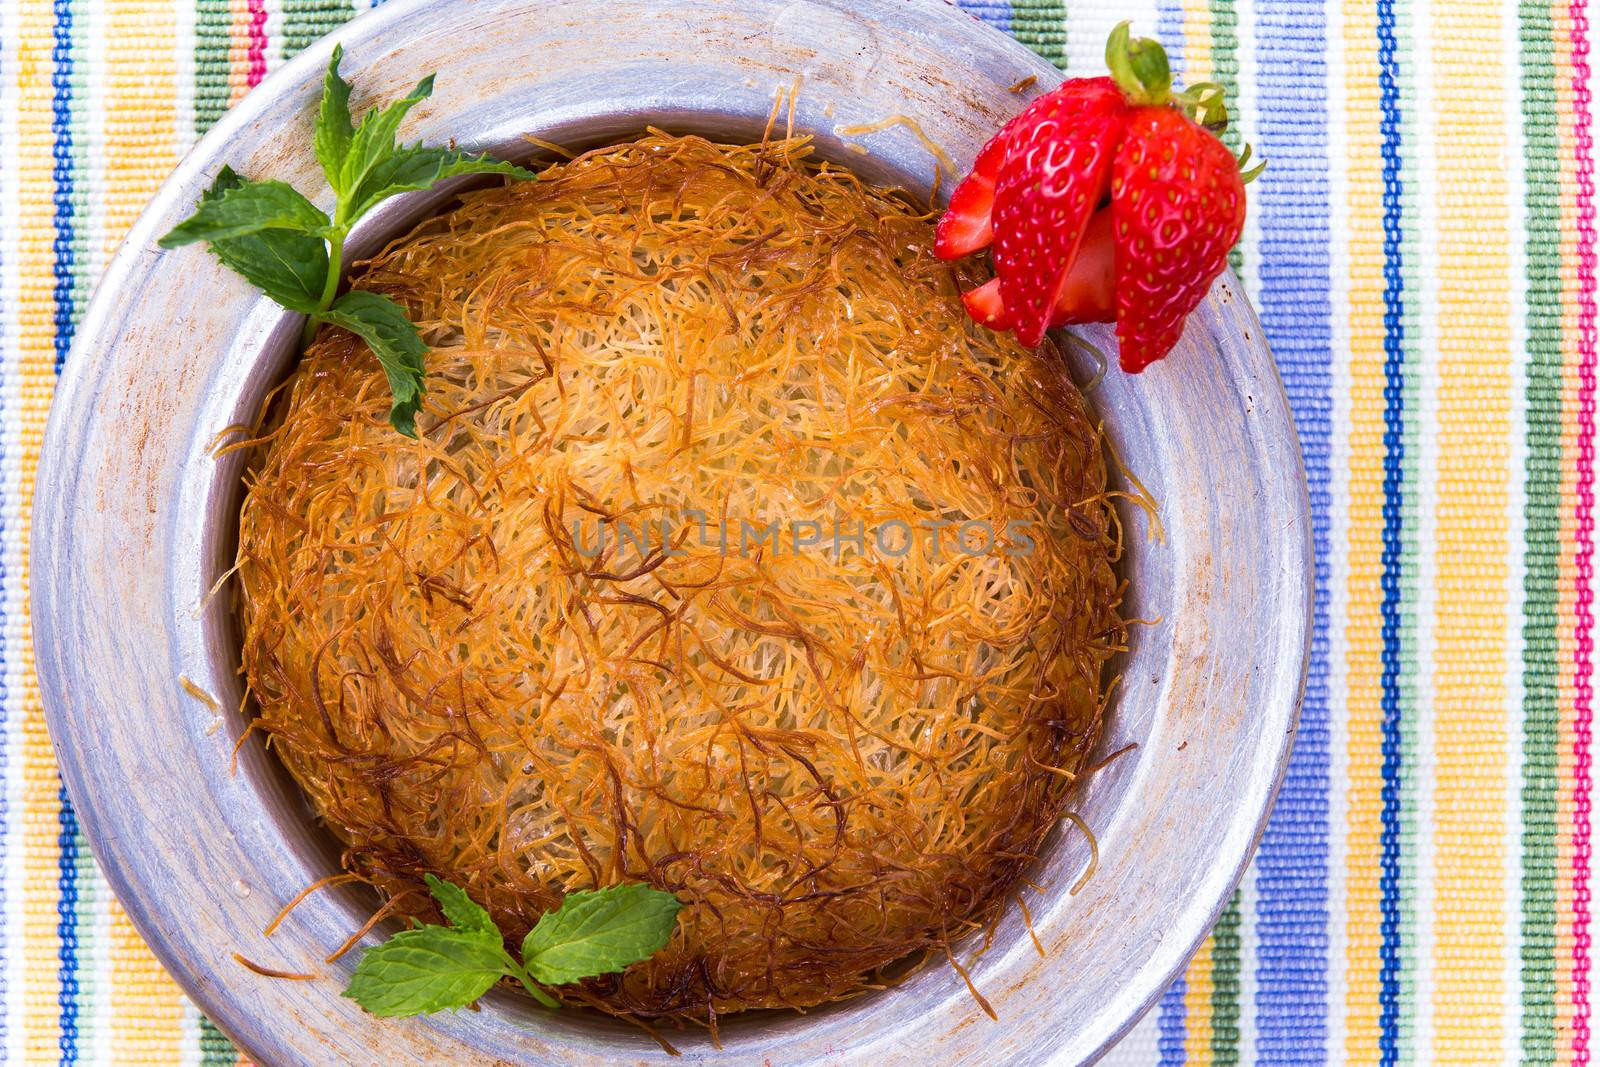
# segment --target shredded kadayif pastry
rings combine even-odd
[[[242,515],[239,560],[245,672],[270,744],[347,847],[346,865],[420,918],[435,919],[420,880],[429,871],[462,885],[515,940],[570,890],[645,881],[686,902],[671,944],[627,971],[558,990],[566,999],[637,1017],[702,1020],[748,1007],[809,1007],[883,984],[885,966],[992,923],[1062,810],[1096,736],[1105,696],[1101,668],[1124,640],[1113,564],[1120,542],[1096,425],[1058,358],[969,323],[952,267],[933,259],[927,215],[836,167],[809,162],[803,139],[740,147],[656,134],[549,169],[540,180],[477,192],[388,247],[355,282],[398,299],[432,345],[419,441],[392,431],[382,370],[352,334],[325,328],[280,398],[255,456]]]

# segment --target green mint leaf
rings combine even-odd
[[[372,170],[397,153],[396,137],[399,125],[410,109],[431,95],[434,77],[429,74],[406,96],[381,109],[374,109],[368,112],[353,132],[337,180],[331,183],[340,193],[339,220],[345,223],[353,222],[360,214],[356,200],[350,193],[363,187]]]
[[[385,296],[361,290],[352,290],[336,300],[330,309],[319,314],[321,320],[350,330],[364,340],[385,371],[393,397],[390,420],[395,429],[406,436],[416,437],[414,418],[426,389],[424,359],[428,350],[417,329],[399,305]]]
[[[351,213],[352,218],[361,216],[387,198],[402,192],[428,189],[440,180],[471,174],[499,174],[521,179],[533,179],[535,174],[516,165],[482,156],[469,156],[450,149],[417,146],[396,148],[392,155],[373,166],[359,188],[349,192],[349,199],[355,205]]]
[[[497,937],[492,942],[478,935],[444,927],[429,925],[397,933],[388,942],[366,949],[343,995],[352,999],[373,1015],[386,1017],[407,1016],[466,1007],[483,995],[507,972],[508,959]]]
[[[318,308],[329,267],[326,246],[320,238],[278,230],[214,241],[209,247],[222,263],[241,275],[284,308],[305,314],[314,313]]]
[[[253,181],[240,178],[230,170],[226,170],[199,203],[194,214],[176,226],[158,242],[163,248],[174,248],[198,241],[211,242],[268,231],[282,230],[316,235],[318,239],[329,224],[327,216],[296,190],[281,181]]]
[[[340,76],[343,48],[336,45],[327,68],[313,136],[315,152],[338,202],[332,219],[283,181],[247,181],[225,166],[193,214],[159,241],[166,249],[204,240],[218,259],[285,308],[308,315],[302,342],[309,344],[318,321],[341,326],[363,338],[384,369],[393,394],[390,422],[401,434],[416,437],[415,416],[425,389],[425,344],[400,307],[377,293],[353,292],[333,301],[341,273],[344,243],[355,220],[372,207],[396,193],[424,189],[444,178],[487,172],[525,179],[534,175],[511,164],[449,150],[396,144],[399,126],[412,108],[432,93],[433,75],[424,78],[407,96],[365,114],[357,126],[348,108],[353,87]],[[452,918],[456,929],[472,928],[477,916],[451,904],[463,918]]]
[[[278,303],[291,310],[309,314],[318,309],[329,267],[327,249],[322,237],[287,229],[265,229],[257,232],[209,239],[210,250],[224,265],[240,274]],[[202,195],[197,215],[211,210],[250,185],[230,168],[224,166],[212,186]],[[171,234],[160,243],[171,248]]]
[[[540,984],[557,985],[619,970],[650,957],[670,940],[682,905],[673,895],[642,884],[611,886],[597,891],[569,893],[559,908],[543,916],[522,944],[523,967]]]
[[[349,151],[354,131],[349,106],[351,85],[340,77],[339,68],[343,54],[342,45],[336,45],[325,76],[322,96],[314,134],[314,150],[330,185],[340,197],[345,192],[340,183],[341,171]]]
[[[492,939],[496,946],[503,944],[503,937],[487,910],[470,899],[465,890],[451,882],[438,878],[431,873],[424,876],[429,889],[452,928],[461,932]]]

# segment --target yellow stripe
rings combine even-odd
[[[110,953],[113,985],[112,1042],[115,1063],[176,1064],[182,1062],[183,1014],[187,1001],[181,991],[155,959],[150,950],[134,929],[119,905],[113,904]]]
[[[1214,992],[1213,971],[1213,938],[1208,936],[1189,963],[1186,976],[1185,1011],[1186,1020],[1185,1045],[1185,1067],[1203,1067],[1212,1063],[1213,1057],[1212,997]]]
[[[1346,63],[1347,159],[1330,161],[1347,169],[1350,383],[1349,489],[1346,648],[1348,774],[1346,904],[1347,909],[1345,1035],[1344,1062],[1369,1063],[1378,1061],[1380,960],[1381,676],[1381,548],[1383,492],[1384,358],[1379,92],[1375,8],[1363,0],[1342,0]]]
[[[1469,0],[1438,0],[1433,35],[1437,82],[1437,178],[1431,191],[1438,209],[1438,508],[1435,553],[1436,578],[1434,703],[1436,720],[1435,859],[1434,1056],[1441,1061],[1496,1062],[1503,1051],[1506,855],[1485,843],[1504,841],[1506,824],[1507,672],[1508,582],[1511,404],[1509,271],[1506,167],[1517,149],[1506,144],[1504,123],[1486,121],[1481,103],[1448,88],[1468,83],[1501,85],[1505,82],[1499,9]]]
[[[105,171],[98,186],[104,190],[104,232],[111,244],[119,242],[157,188],[178,161],[178,147],[174,142],[179,124],[173,112],[178,95],[177,26],[171,0],[109,0],[105,25]],[[180,1063],[185,998],[145,945],[119,905],[113,901],[110,924],[112,989],[113,1049],[116,1062]]]
[[[230,0],[230,37],[229,60],[229,107],[237,103],[248,91],[248,53],[250,14],[247,0]]]
[[[18,511],[15,521],[25,530],[30,521],[37,454],[54,381],[53,202],[51,107],[52,4],[46,0],[18,0],[17,80],[18,124],[14,144],[18,162],[18,213],[16,238],[19,304],[16,310],[15,365],[7,369],[21,387],[17,410],[7,412],[7,442],[20,464],[18,497],[8,502]],[[22,811],[12,813],[21,825],[27,882],[22,900],[22,944],[7,949],[21,954],[28,980],[24,989],[10,991],[23,1001],[22,1045],[28,1061],[53,1061],[59,1054],[59,984],[58,889],[59,783],[44,722],[39,691],[33,675],[32,635],[22,626],[18,649],[7,649],[27,676],[12,713],[20,719],[21,749],[10,773],[21,773]],[[23,547],[21,574],[7,576],[11,582],[28,582],[27,547]]]
[[[1190,85],[1210,80],[1214,71],[1212,52],[1212,20],[1209,0],[1183,0],[1184,69],[1182,80],[1183,84]]]

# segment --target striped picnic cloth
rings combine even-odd
[[[1220,80],[1236,104],[1230,142],[1251,141],[1269,162],[1235,264],[1259,308],[1299,424],[1315,517],[1317,614],[1310,680],[1292,767],[1252,872],[1186,973],[1111,1058],[1118,1063],[1588,1063],[1590,1054],[1590,865],[1595,359],[1595,237],[1587,21],[1583,0],[1137,0],[1117,6],[1083,0],[963,0],[964,7],[1074,72],[1098,72],[1105,33],[1124,16],[1168,42],[1186,81]],[[360,0],[0,0],[0,782],[0,1033],[6,1063],[233,1063],[237,1055],[163,974],[100,879],[56,776],[31,669],[27,537],[37,450],[55,379],[92,286],[121,234],[197,135],[287,56],[368,5]]]

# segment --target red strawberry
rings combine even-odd
[[[935,238],[935,254],[943,260],[957,259],[987,247],[993,240],[991,217],[995,191],[995,181],[1005,154],[1006,138],[1011,126],[1007,126],[984,146],[974,163],[973,170],[953,191],[949,205],[937,223]]]
[[[1210,133],[1173,108],[1141,108],[1127,125],[1113,180],[1113,208],[1116,236],[1116,299],[1120,362],[1125,371],[1136,372],[1167,354],[1180,339],[1186,317],[1204,298],[1243,230],[1246,200],[1236,157]]]
[[[1033,102],[1012,128],[1010,141],[996,186],[994,213],[995,244],[994,260],[1009,321],[1021,342],[1030,347],[1039,344],[1088,222],[1109,191],[1114,155],[1127,103],[1111,78],[1077,79]]]
[[[1064,279],[1050,315],[1049,326],[1112,321],[1116,307],[1115,266],[1111,207],[1106,207],[1095,213],[1087,227],[1077,255]],[[1001,279],[997,277],[963,295],[963,303],[973,319],[983,325],[999,330],[1011,328],[1001,292]]]
[[[1009,325],[1000,292],[1000,278],[993,278],[980,286],[962,294],[963,303],[970,316],[978,323],[996,330],[1008,329]]]
[[[1110,321],[1116,310],[1116,287],[1113,212],[1108,206],[1096,212],[1089,222],[1075,258],[1067,274],[1054,305],[1050,319],[1051,326]]]
[[[935,253],[951,260],[993,244],[997,279],[966,295],[967,308],[976,320],[997,329],[1013,328],[1022,344],[1037,345],[1047,326],[1117,319],[1124,369],[1136,372],[1167,353],[1181,336],[1184,321],[1226,265],[1226,254],[1242,230],[1245,205],[1242,185],[1256,174],[1239,175],[1240,164],[1203,125],[1226,122],[1220,87],[1207,83],[1174,95],[1166,55],[1157,42],[1130,38],[1125,22],[1110,35],[1106,55],[1113,78],[1073,79],[1034,101],[983,148],[972,174],[955,189],[951,210],[939,222]]]
[[[1011,142],[1012,133],[1031,114],[1031,106],[1013,118],[983,146],[974,162],[972,172],[953,189],[949,206],[941,216],[936,228],[935,253],[940,259],[953,260],[989,247],[993,240],[992,217],[996,182]]]

